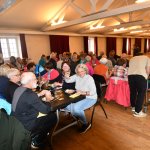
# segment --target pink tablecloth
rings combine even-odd
[[[106,91],[105,98],[106,99],[109,101],[112,100],[117,101],[115,102],[126,107],[130,106],[130,92],[129,88],[128,81],[115,78],[110,78],[110,80]]]

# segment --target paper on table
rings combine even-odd
[[[71,98],[75,98],[81,95],[79,94],[81,93],[76,93],[69,96]]]

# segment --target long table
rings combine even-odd
[[[45,103],[50,106],[52,111],[56,111],[57,119],[57,123],[55,127],[53,132],[53,136],[68,128],[69,127],[73,126],[73,125],[77,124],[77,120],[76,120],[73,122],[69,124],[58,130],[56,130],[57,127],[59,123],[60,119],[60,110],[64,108],[70,104],[73,103],[75,103],[84,99],[85,99],[85,96],[81,95],[77,96],[78,97],[72,98],[69,96],[71,95],[66,93],[62,90],[56,90],[54,96],[54,100],[53,100],[49,103]]]

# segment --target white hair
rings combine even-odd
[[[11,77],[16,75],[17,74],[21,72],[17,69],[15,68],[10,68],[7,72],[7,76],[10,80],[11,78]]]
[[[79,64],[77,65],[75,70],[76,74],[78,73],[78,69],[81,68],[86,72],[87,75],[89,72],[87,66],[84,64]]]
[[[30,72],[24,72],[21,76],[21,81],[20,81],[22,85],[25,85],[29,83],[34,77],[35,76],[34,73]]]
[[[108,61],[108,59],[106,58],[101,58],[100,61],[100,63],[105,65]]]

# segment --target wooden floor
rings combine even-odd
[[[131,111],[129,107],[126,111],[123,107],[116,104],[112,102],[110,102],[106,104],[103,103],[108,115],[108,119],[106,119],[100,107],[98,106],[97,105],[96,109],[93,122],[93,126],[91,130],[84,134],[80,134],[78,131],[76,126],[71,127],[53,137],[53,146],[54,150],[150,150],[150,107],[149,105],[148,116],[145,118],[137,118],[133,116]],[[87,115],[88,116],[90,116],[91,110],[88,110]]]

